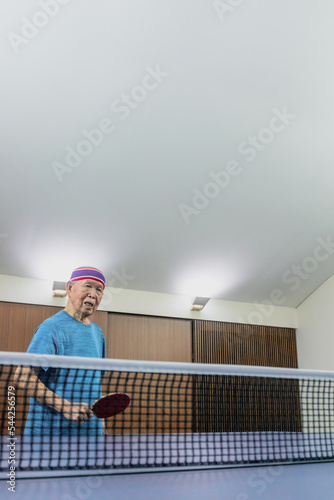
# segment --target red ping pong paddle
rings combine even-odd
[[[129,406],[130,402],[130,397],[125,393],[112,393],[101,397],[94,402],[91,408],[94,414],[98,418],[107,418],[118,414],[125,410]]]

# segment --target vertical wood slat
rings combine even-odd
[[[223,377],[219,381],[212,377],[198,377],[194,385],[194,419],[196,431],[225,432],[274,430],[279,431],[300,431],[300,413],[299,387],[297,382],[274,379],[261,379],[254,377]],[[195,320],[193,330],[193,339],[194,361],[200,363],[233,364],[298,368],[295,329],[290,329]]]
[[[269,327],[263,326],[205,321],[195,320],[193,330],[193,348],[194,352],[193,357],[194,362],[203,363],[234,364],[298,368],[296,339],[295,330],[290,328]]]

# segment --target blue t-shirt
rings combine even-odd
[[[104,336],[100,327],[92,322],[88,325],[81,323],[62,310],[42,323],[37,329],[28,348],[29,353],[58,355],[102,358],[106,357]],[[101,371],[42,367],[37,377],[53,392],[71,402],[82,402],[91,404],[101,396]],[[25,428],[24,434],[60,434],[64,435],[73,434],[102,434],[102,422],[94,416],[86,424],[76,424],[67,419],[59,412],[35,400],[30,397],[30,406]]]

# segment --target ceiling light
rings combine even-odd
[[[53,284],[53,296],[56,297],[65,297],[67,293],[66,290],[66,282],[54,281]]]
[[[200,311],[203,309],[210,299],[211,298],[201,297],[196,297],[192,299],[191,304],[191,310],[194,311]]]

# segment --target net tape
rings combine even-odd
[[[236,466],[334,460],[334,373],[248,366],[166,363],[31,355],[20,353],[0,353],[1,431],[1,471],[8,471],[10,459],[15,460],[15,467],[21,473],[53,475],[145,470],[149,469]],[[98,395],[111,392],[128,393],[131,399],[131,405],[122,413],[103,421],[93,418],[83,425],[73,421],[71,411],[64,416],[66,401],[90,405]],[[36,380],[42,380],[43,384],[63,399],[55,411],[56,396],[51,397],[38,390]],[[35,368],[30,372],[36,378],[26,377],[30,366]]]

